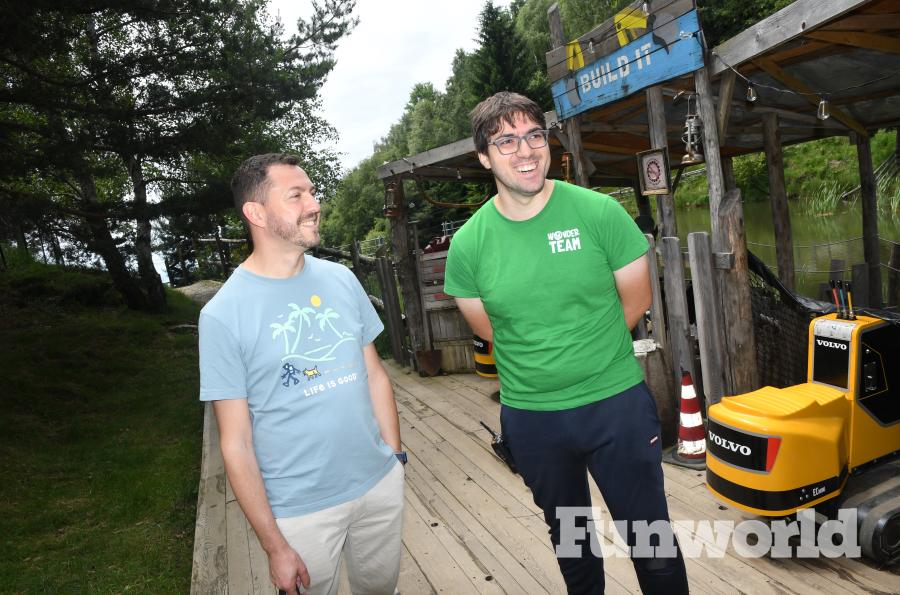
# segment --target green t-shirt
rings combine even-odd
[[[494,336],[494,355],[501,383],[501,400],[505,405],[528,410],[563,410],[595,402],[628,389],[644,379],[633,353],[633,347],[612,273],[646,253],[649,244],[627,212],[611,197],[556,180],[550,199],[541,212],[527,221],[511,221],[498,212],[493,199],[480,208],[453,237],[445,271],[445,293],[459,297],[480,297],[491,320]]]

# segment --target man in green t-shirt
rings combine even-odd
[[[630,332],[651,302],[646,240],[625,210],[610,197],[546,177],[551,161],[543,115],[537,104],[518,94],[501,92],[480,103],[471,114],[476,149],[481,163],[494,174],[498,192],[453,236],[445,276],[445,291],[453,297],[476,335],[492,340],[501,386],[501,425],[518,469],[544,514],[569,593],[603,593],[604,577],[601,553],[585,539],[575,546],[560,539],[574,534],[572,525],[589,529],[588,516],[567,507],[591,507],[587,471],[595,480],[614,520],[626,523],[623,537],[628,543],[641,588],[646,593],[686,593],[688,589],[684,563],[669,524],[663,484],[658,416],[633,351]]]

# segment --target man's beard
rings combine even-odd
[[[295,245],[305,250],[313,248],[320,244],[320,237],[317,229],[313,231],[314,239],[305,239],[302,224],[302,220],[293,225],[288,225],[283,223],[279,220],[273,220],[271,228],[272,232],[282,239]]]

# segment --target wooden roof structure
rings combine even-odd
[[[711,50],[706,60],[721,118],[728,123],[720,142],[723,157],[763,152],[762,114],[778,114],[782,144],[787,145],[854,132],[866,136],[870,130],[900,125],[900,6],[893,0],[799,0]],[[581,137],[592,186],[608,185],[633,186],[637,183],[634,153],[650,148],[646,95],[641,91],[581,114]],[[419,177],[438,180],[491,180],[491,175],[478,162],[472,137],[382,165],[378,170],[379,179]],[[688,75],[663,83],[670,163],[677,168],[684,153],[683,130],[689,103],[678,96],[679,92],[694,93],[694,78]],[[557,125],[556,112],[547,112],[547,127],[553,127],[551,177],[563,178],[562,157],[568,141]],[[816,117],[817,106],[822,98],[828,101],[831,117],[823,121]],[[741,78],[751,81],[759,99],[752,103],[746,102],[747,82]],[[717,101],[720,94],[730,95],[731,102]],[[589,38],[596,30],[581,37]]]

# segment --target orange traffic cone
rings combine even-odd
[[[677,447],[669,462],[692,468],[705,469],[706,446],[705,431],[698,398],[695,391],[690,373],[685,371],[682,376],[679,424]]]

